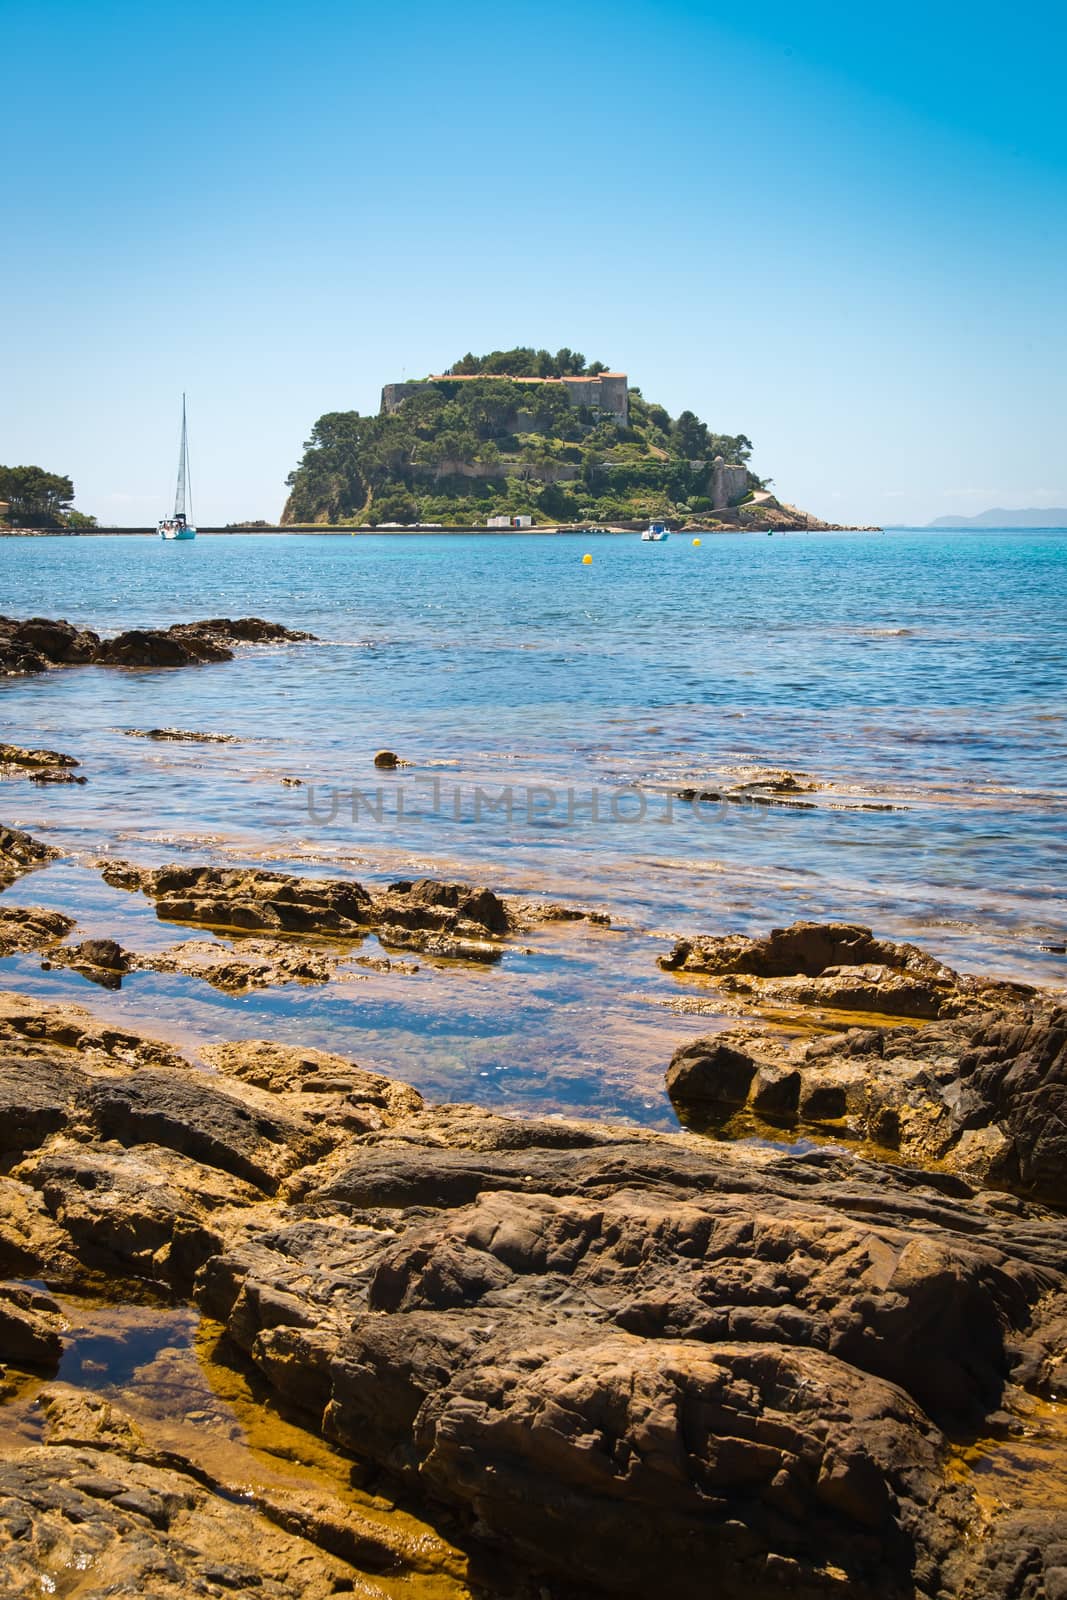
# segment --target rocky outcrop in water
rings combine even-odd
[[[59,752],[46,749],[31,749],[3,743],[0,747],[0,778],[24,777],[37,784],[71,784],[84,785],[87,781],[86,777],[71,770],[81,765],[75,758]]]
[[[310,640],[314,636],[257,618],[205,620],[158,629],[134,629],[103,640],[95,631],[79,629],[65,620],[33,619],[22,621],[0,616],[0,673],[21,675],[46,671],[51,667],[85,664],[131,667],[171,667],[233,659],[233,645],[251,643],[278,643]]]
[[[249,937],[227,943],[208,940],[189,940],[173,946],[168,950],[139,961],[138,965],[160,972],[175,972],[203,980],[221,991],[235,994],[293,982],[318,984],[328,982],[336,973],[341,957],[331,950],[275,939]]]
[[[99,636],[90,630],[81,630],[64,620],[33,618],[22,621],[0,616],[0,674],[30,674],[45,671],[51,666],[84,664],[90,662],[99,644]]]
[[[767,1032],[735,1030],[691,1042],[675,1052],[666,1080],[675,1107],[691,1125],[718,1129],[747,1116],[784,1127],[872,1142],[913,1162],[932,1164],[1031,1196],[1050,1205],[1067,1206],[1067,1010],[1048,1004],[993,1017],[986,1011],[920,1028],[854,1029],[832,1035],[788,1041]]]
[[[0,1270],[59,1281],[80,1273],[146,1279],[197,1299],[276,1394],[323,1434],[433,1505],[442,1503],[555,1596],[630,1595],[757,1600],[771,1596],[1036,1600],[1054,1581],[1063,1526],[1055,1502],[1025,1504],[1004,1479],[998,1508],[978,1501],[975,1480],[950,1456],[945,1435],[1003,1435],[1022,1389],[1051,1396],[1067,1381],[1067,1285],[1063,1215],[965,1182],[825,1151],[803,1155],[561,1120],[517,1121],[469,1106],[427,1106],[414,1091],[334,1055],[256,1042],[213,1047],[209,1075],[158,1044],[106,1027],[75,1007],[47,1008],[14,995],[0,1002],[0,1132],[7,1155],[0,1187]],[[58,1500],[86,1466],[39,1450],[2,1483],[5,1505],[18,1508],[0,1564],[24,1557]],[[1010,1096],[1023,1047],[992,1028],[972,1038],[973,1078]],[[107,1495],[98,1531],[84,1498],[85,1534],[117,1552]],[[164,1529],[143,1503],[125,1510],[130,1530]],[[266,1593],[274,1570],[265,1556],[254,1568]],[[1048,1049],[1035,1035],[1024,1047],[1044,1063]],[[162,1498],[160,1486],[137,1478],[137,1492]]]
[[[352,880],[307,878],[259,869],[173,866],[146,870],[123,862],[102,862],[101,873],[112,886],[141,891],[154,901],[159,919],[183,924],[283,936],[300,935],[355,944],[373,930],[382,944],[392,948],[418,950],[430,955],[481,962],[498,961],[504,951],[500,941],[514,926],[505,903],[488,888],[423,879],[398,881],[381,891],[370,891]],[[322,968],[324,957],[307,952],[308,972],[293,974],[323,982],[311,970]],[[269,961],[272,952],[265,948],[256,953]]]
[[[665,970],[710,978],[719,993],[751,1000],[754,1007],[819,1007],[927,1019],[954,1017],[975,1009],[998,1010],[1024,1001],[1035,992],[1026,986],[963,976],[910,943],[900,944],[876,938],[869,928],[853,924],[799,922],[761,938],[733,935],[682,939],[658,962]]]
[[[159,742],[184,742],[229,744],[238,742],[233,735],[211,732],[199,732],[171,727],[142,730],[138,729],[124,729],[126,736],[146,739]]]
[[[63,939],[74,926],[74,919],[60,912],[36,906],[18,906],[5,899],[0,899],[0,956],[6,956],[19,951],[41,950]]]
[[[60,851],[35,839],[25,831],[0,825],[0,890],[24,874],[59,858]]]
[[[89,939],[74,945],[66,945],[48,951],[49,960],[43,966],[71,968],[90,980],[107,989],[120,989],[123,976],[138,966],[138,960],[112,939]]]

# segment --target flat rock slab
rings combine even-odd
[[[357,943],[374,930],[383,944],[452,959],[492,963],[502,956],[501,938],[516,926],[506,904],[488,888],[426,879],[396,882],[383,891],[370,891],[352,880],[304,877],[259,869],[170,866],[146,870],[124,862],[102,862],[101,873],[110,885],[140,891],[153,900],[160,920],[224,930]],[[323,952],[303,948],[288,961],[306,967],[305,981],[325,981],[331,970]],[[284,977],[270,979],[270,955],[260,969],[260,982],[289,981]],[[250,985],[239,981],[239,952],[234,958],[234,987]],[[212,965],[221,969],[222,961],[212,957]],[[255,963],[246,961],[246,978]]]
[[[150,1596],[152,1600],[187,1600],[194,1595],[207,1597],[254,1596],[267,1600],[326,1600],[352,1584],[351,1566],[278,1526],[258,1509],[217,1493],[178,1466],[156,1465],[98,1445],[91,1447],[47,1445],[26,1448],[0,1461],[0,1587],[8,1600],[36,1600],[44,1593],[68,1594],[71,1574],[79,1574],[77,1594],[85,1600],[104,1600],[104,1596]],[[382,1593],[369,1583],[365,1594]]]
[[[335,951],[280,940],[252,937],[228,943],[204,940],[188,940],[137,963],[158,972],[175,972],[200,979],[223,992],[240,993],[295,982],[310,984],[327,983],[335,974],[341,957]]]
[[[951,1018],[979,1008],[992,1011],[1023,1003],[1036,992],[1027,986],[963,976],[914,945],[877,939],[870,928],[854,924],[799,922],[760,938],[732,934],[681,939],[658,963],[665,970],[707,978],[722,993],[750,1000],[754,1009],[815,1007],[921,1019]]]

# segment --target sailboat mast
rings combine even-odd
[[[175,517],[184,517],[186,512],[188,465],[186,412],[186,398],[183,391],[182,402],[182,428],[175,505]]]

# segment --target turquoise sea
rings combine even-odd
[[[424,964],[416,975],[366,973],[330,987],[276,989],[232,1000],[191,979],[134,973],[114,995],[25,955],[0,962],[3,985],[69,999],[186,1041],[269,1035],[327,1046],[449,1097],[672,1121],[661,1080],[673,1048],[710,1024],[684,1009],[692,994],[654,964],[676,934],[763,930],[801,917],[853,919],[922,944],[958,966],[1057,985],[1067,982],[1067,957],[1041,947],[1067,943],[1064,840],[1067,835],[1067,532],[889,532],[878,534],[705,535],[648,547],[634,537],[368,535],[201,537],[186,546],[117,536],[0,540],[0,613],[65,617],[103,632],[205,617],[257,615],[315,632],[318,643],[242,651],[233,663],[170,671],[67,670],[0,682],[0,741],[55,747],[79,758],[87,785],[45,787],[4,779],[0,817],[66,849],[68,858],[7,891],[18,903],[56,905],[79,916],[78,937],[111,935],[140,950],[187,935],[159,924],[146,901],[106,887],[92,864],[105,854],[142,861],[270,861],[294,870],[381,880],[424,873],[486,882],[504,894],[547,897],[609,913],[611,930],[576,923],[543,929],[487,972]],[[691,804],[671,798],[682,788],[719,791],[782,768],[815,785],[802,807]],[[155,744],[125,732],[165,726],[235,735],[233,744]],[[385,746],[411,764],[382,774],[371,758]]]

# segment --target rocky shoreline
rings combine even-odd
[[[173,625],[165,629],[130,629],[110,638],[103,638],[91,629],[80,629],[63,619],[34,618],[21,620],[0,616],[0,675],[25,675],[46,672],[51,668],[87,665],[132,668],[168,668],[234,659],[234,646],[312,641],[313,636],[258,618],[217,618]]]
[[[671,1097],[694,1130],[669,1134],[556,1117],[513,1119],[473,1105],[427,1103],[414,1088],[336,1053],[253,1039],[205,1046],[198,1062],[149,1034],[17,993],[0,994],[0,1362],[0,1588],[15,1597],[54,1593],[306,1597],[346,1593],[568,1600],[595,1595],[876,1600],[1062,1600],[1067,1591],[1067,1224],[1067,1012],[1042,990],[964,977],[912,946],[891,944],[851,924],[798,924],[758,940],[716,935],[678,941],[661,962],[726,1029],[683,1047],[667,1068]],[[212,865],[144,868],[110,860],[99,867],[109,883],[148,897],[161,921],[203,929],[177,968],[238,991],[290,981],[325,983],[371,929],[383,946],[431,962],[492,961],[534,921],[589,913],[504,900],[488,888],[422,879],[371,891],[351,882]],[[117,1391],[93,1392],[92,1365],[71,1381],[72,1295],[96,1306],[176,1307],[215,1332],[202,1370],[242,1374],[296,1438],[333,1452],[350,1477],[345,1493],[262,1489],[245,1498],[218,1462],[215,1414],[173,1387],[167,1428]],[[110,939],[80,940],[64,912],[12,902],[0,895],[0,950],[31,950],[111,987],[142,958]],[[28,834],[0,829],[0,881],[11,885],[58,855]],[[398,1504],[422,1518],[418,1536],[387,1525]]]

